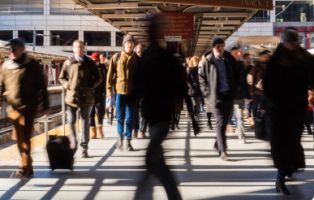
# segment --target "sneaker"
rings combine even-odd
[[[19,169],[13,174],[12,178],[29,178],[33,177],[33,169],[26,170],[24,169]]]
[[[120,150],[124,149],[123,148],[123,138],[119,138],[116,143],[116,148]]]
[[[132,144],[131,145],[131,141],[132,140],[128,139],[126,145],[126,150],[129,151],[133,151],[134,150]]]
[[[83,149],[81,154],[81,158],[88,158],[89,157],[88,154],[87,149]]]
[[[220,152],[220,158],[225,161],[228,161],[228,156],[226,152],[222,152],[221,154]]]

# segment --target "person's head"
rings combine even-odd
[[[297,49],[300,45],[299,44],[299,37],[297,29],[296,29],[293,27],[286,27],[282,35],[282,39],[283,45],[287,48],[291,50]]]
[[[90,57],[91,57],[94,62],[98,64],[100,60],[99,58],[99,54],[97,52],[93,52],[95,53],[92,53]]]
[[[131,35],[128,34],[124,36],[123,43],[123,49],[127,54],[131,54],[133,50],[135,43],[134,37]]]
[[[142,43],[138,43],[135,48],[135,53],[140,57],[141,57],[144,51],[144,47],[145,48],[143,44]]]
[[[268,62],[271,56],[271,52],[269,50],[265,50],[259,53],[259,58],[261,62]]]
[[[225,43],[223,39],[221,38],[214,38],[212,43],[213,53],[215,57],[222,57],[223,54],[225,49]]]
[[[194,56],[189,60],[188,67],[194,68],[192,67],[198,67],[199,61],[200,60],[199,57],[195,56]]]
[[[241,49],[238,47],[232,47],[230,51],[232,55],[236,60],[240,60],[241,58]]]
[[[251,55],[249,53],[245,53],[244,55],[243,53],[243,61],[246,66],[250,65],[251,63]]]
[[[100,63],[105,64],[107,61],[107,59],[105,55],[104,54],[100,54],[99,57]]]
[[[24,53],[25,51],[25,45],[23,40],[18,38],[17,38],[10,40],[8,44],[5,45],[10,47],[10,49],[9,58],[13,60],[16,59],[20,58]]]
[[[79,40],[75,40],[73,43],[73,52],[75,56],[82,57],[84,54],[85,50],[85,46],[83,41]]]

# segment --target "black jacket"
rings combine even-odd
[[[272,110],[274,109],[285,110],[290,111],[305,110],[308,104],[307,97],[308,93],[308,89],[314,85],[314,67],[313,65],[314,61],[313,56],[309,54],[306,50],[300,47],[300,48],[294,50],[290,50],[281,45],[280,44],[267,64],[263,82],[264,86],[264,93],[268,103]]]
[[[178,98],[184,98],[187,94],[187,88],[184,75],[184,69],[170,52],[158,46],[150,46],[144,53],[140,60],[138,69],[135,74],[135,88],[136,96],[142,99],[142,113],[144,118],[148,120],[148,122],[152,124],[160,122],[170,122],[171,116],[175,110],[175,104]]]
[[[201,97],[202,95],[200,88],[198,73],[198,67],[190,68],[188,66],[187,71],[187,77],[188,91],[188,95],[190,96],[197,97]]]

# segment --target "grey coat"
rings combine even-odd
[[[207,112],[212,112],[216,106],[217,103],[218,81],[217,67],[214,62],[214,56],[212,52],[210,51],[203,56],[199,64],[199,79],[200,87],[204,97],[205,97],[205,101],[207,108]],[[237,82],[236,65],[236,61],[229,52],[225,51],[223,56],[227,72],[227,74],[229,85],[231,90],[230,93],[233,98],[234,96],[235,90]]]

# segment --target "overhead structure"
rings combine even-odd
[[[273,7],[273,0],[146,0],[76,0],[72,0],[86,8],[92,13],[98,16],[123,32],[133,35],[138,41],[147,42],[147,28],[149,15],[150,16],[157,13],[187,13],[193,16],[192,20],[191,27],[184,27],[184,29],[191,29],[193,34],[192,34],[191,38],[185,38],[181,41],[184,52],[188,55],[201,55],[210,47],[212,39],[215,37],[227,38],[228,37],[253,15],[259,10],[271,10]]]

